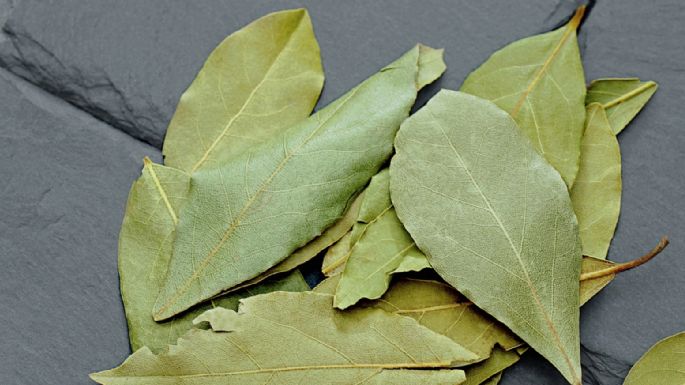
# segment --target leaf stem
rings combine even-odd
[[[643,256],[628,262],[619,264],[603,269],[592,272],[581,274],[580,281],[599,278],[605,276],[622,272],[642,265],[654,258],[666,248],[669,243],[668,237],[663,236],[655,247]]]
[[[576,30],[580,24],[584,16],[586,10],[586,6],[585,5],[581,5],[581,6],[577,8],[574,15],[570,21],[569,22],[569,26],[574,30]]]

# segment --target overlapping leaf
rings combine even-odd
[[[655,345],[633,366],[625,380],[624,385],[651,385],[655,384],[664,385],[680,385],[685,384],[685,331],[673,336],[666,338]]]
[[[492,351],[492,355],[485,361],[465,368],[467,378],[463,385],[497,384],[501,375],[504,370],[513,365],[520,360],[521,354],[515,350],[511,350],[507,351],[497,347]]]
[[[287,290],[300,291],[309,289],[298,270],[278,280],[271,280],[251,289],[220,297],[209,303],[164,323],[155,323],[151,316],[151,310],[165,277],[171,253],[174,231],[179,209],[186,201],[189,184],[189,176],[182,171],[152,163],[146,159],[141,177],[134,183],[130,192],[119,240],[119,271],[122,296],[126,312],[131,346],[134,351],[144,346],[155,352],[162,350],[191,328],[193,319],[204,311],[214,306],[237,308],[239,298],[275,290]]]
[[[392,274],[401,272],[416,271],[430,267],[425,257],[416,246],[396,215],[390,199],[389,184],[389,171],[385,169],[373,177],[365,193],[365,198],[360,212],[358,225],[351,234],[350,245],[345,264],[335,295],[334,306],[344,309],[356,303],[363,298],[374,299],[381,297],[388,288]]]
[[[278,292],[242,300],[240,312],[217,308],[204,313],[195,322],[210,322],[213,331],[194,330],[179,340],[177,346],[171,346],[168,352],[155,356],[146,348],[135,353],[118,368],[92,375],[93,379],[101,384],[111,385],[124,384],[153,385],[182,383],[186,385],[228,384],[259,385],[270,383],[284,385],[314,383],[322,385],[336,385],[414,383],[441,385],[462,383],[464,379],[463,371],[451,368],[471,362],[476,359],[475,355],[451,340],[420,325],[414,320],[388,313],[379,309],[365,308],[342,312],[332,309],[332,296],[314,293],[292,293]]]
[[[491,102],[461,92],[441,91],[424,107],[403,123],[396,140],[396,154],[391,163],[391,194],[398,216],[437,272],[448,282],[481,308],[504,324],[557,367],[571,384],[580,384],[579,333],[579,276],[581,268],[581,249],[576,221],[566,187],[559,175],[535,150],[510,116]]]
[[[298,249],[283,261],[254,278],[247,281],[231,289],[233,291],[254,285],[272,276],[286,272],[294,269],[310,260],[327,248],[338,241],[345,236],[355,223],[363,198],[363,192],[353,202],[342,218],[341,218],[332,226],[327,229],[319,236],[304,246]]]
[[[579,231],[584,255],[599,258],[605,258],[618,221],[620,211],[622,182],[621,177],[621,157],[618,140],[613,132],[604,109],[600,104],[594,103],[587,106],[587,119],[585,132],[583,137],[580,167],[576,181],[570,192],[573,205],[579,224]]]
[[[569,187],[573,185],[578,169],[581,139],[583,132],[585,117],[584,105],[586,92],[585,80],[576,37],[576,31],[585,10],[582,6],[567,25],[555,31],[519,40],[496,52],[467,78],[462,86],[462,91],[485,98],[494,102],[513,117],[539,153],[558,170]]]
[[[163,320],[256,276],[278,263],[315,237],[341,217],[353,198],[385,162],[392,152],[392,141],[400,123],[407,115],[416,97],[418,79],[434,79],[440,76],[433,61],[427,68],[420,67],[420,53],[430,49],[417,46],[389,66],[311,117],[270,140],[253,147],[222,167],[197,170],[192,177],[189,200],[180,217],[169,274],[154,309],[154,319]]]
[[[194,81],[182,96],[168,129],[164,145],[165,164],[191,173],[206,167],[217,167],[253,146],[281,132],[292,125],[309,116],[319,96],[324,80],[319,49],[308,13],[303,8],[272,13],[257,20],[229,36],[213,51]]]
[[[586,104],[599,103],[606,110],[607,118],[615,135],[620,133],[627,125],[639,112],[649,100],[656,91],[658,87],[656,83],[652,81],[643,82],[636,78],[607,78],[592,81],[587,92]]]

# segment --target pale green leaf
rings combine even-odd
[[[309,290],[299,271],[277,280],[270,280],[253,288],[217,298],[211,302],[163,323],[155,323],[151,316],[151,310],[164,280],[169,262],[178,210],[185,202],[189,185],[189,177],[185,172],[153,163],[146,158],[141,177],[133,184],[129,196],[119,240],[119,270],[122,298],[125,306],[131,346],[134,351],[146,346],[155,352],[162,350],[190,328],[192,319],[213,306],[221,306],[229,308],[237,308],[239,298],[275,290],[289,290],[298,291]]]
[[[580,144],[584,126],[585,116],[584,106],[586,89],[582,65],[577,40],[576,31],[585,10],[582,6],[567,25],[557,30],[517,41],[496,52],[482,65],[468,76],[460,90],[493,101],[513,117],[539,153],[545,157],[559,172],[568,186],[572,186],[577,173],[580,154]]]
[[[417,45],[398,60],[309,118],[267,141],[257,145],[221,167],[200,169],[192,175],[189,199],[180,217],[169,274],[154,309],[154,320],[166,319],[194,305],[255,277],[283,260],[298,248],[306,244],[341,217],[352,200],[392,153],[392,142],[400,123],[406,118],[417,94],[417,80],[424,69],[419,67],[420,49]],[[441,73],[431,72],[436,79]],[[426,71],[434,71],[433,65]]]
[[[582,306],[609,284],[615,278],[615,274],[608,274],[597,278],[588,279],[581,279],[580,283],[580,305]],[[616,264],[611,261],[584,256],[582,260],[581,273],[581,278],[582,278],[582,274],[590,273],[613,267]]]
[[[575,183],[570,191],[571,198],[578,222],[581,241],[584,255],[602,259],[606,257],[618,221],[621,202],[621,156],[618,142],[613,132],[604,109],[600,104],[594,103],[587,106],[587,120],[581,148],[581,159],[579,171]]]
[[[624,385],[681,385],[685,384],[685,332],[682,332],[667,338],[659,342],[646,352],[638,362],[633,366],[625,380]]]
[[[239,312],[218,308],[204,313],[195,322],[209,322],[213,330],[194,330],[179,340],[177,346],[171,346],[168,352],[155,356],[147,349],[141,349],[126,360],[120,367],[91,375],[96,382],[108,385],[163,385],[167,384],[202,385],[218,385],[229,384],[252,385],[274,384],[285,385],[314,384],[322,385],[397,384],[452,385],[464,382],[463,371],[450,368],[472,362],[475,355],[449,339],[418,324],[415,320],[388,313],[379,309],[362,308],[344,312],[332,309],[332,296],[314,293],[293,293],[278,292],[242,300]]]
[[[586,104],[598,103],[602,105],[606,111],[607,117],[614,133],[618,135],[640,111],[656,91],[659,85],[652,81],[641,82],[639,78],[608,78],[606,79],[599,79],[592,81],[587,91]]]
[[[465,367],[466,376],[466,380],[462,385],[471,385],[490,384],[489,380],[496,379],[495,384],[499,381],[499,377],[504,370],[513,365],[520,360],[521,355],[515,350],[507,351],[496,347],[492,352],[492,354],[486,361],[472,365],[466,368]]]
[[[217,167],[258,143],[280,133],[290,126],[309,116],[319,96],[324,80],[319,49],[308,13],[303,8],[272,13],[257,20],[227,37],[210,55],[194,81],[182,96],[168,128],[164,146],[165,164],[191,173],[206,167]]]
[[[415,319],[421,324],[436,332],[446,336],[477,355],[480,361],[487,359],[496,344],[508,351],[522,344],[512,333],[498,322],[479,309],[472,303],[460,295],[451,287],[441,282],[410,279],[401,279],[394,283],[381,299],[369,302],[364,302],[364,306],[371,306],[380,308],[393,313],[410,317]]]
[[[465,93],[442,90],[424,107],[403,123],[395,143],[397,152],[391,163],[391,196],[398,215],[435,270],[450,284],[481,308],[504,324],[547,359],[573,384],[580,384],[579,299],[579,276],[581,268],[581,249],[576,221],[566,186],[557,172],[537,153],[509,115],[489,101]]]
[[[259,275],[231,289],[233,291],[254,285],[274,275],[292,270],[312,259],[328,247],[337,242],[346,235],[355,223],[357,218],[363,197],[363,192],[355,199],[347,210],[343,217],[338,220],[335,224],[327,229],[319,236],[297,250],[283,261]]]
[[[430,267],[425,257],[417,247],[397,217],[390,201],[389,182],[389,171],[385,169],[373,177],[365,193],[357,229],[363,228],[360,234],[351,234],[352,243],[346,261],[335,295],[334,305],[342,310],[353,305],[363,298],[374,299],[381,297],[388,288],[392,274],[402,272],[417,271]]]
[[[330,247],[325,253],[322,264],[322,272],[325,276],[330,277],[339,275],[344,270],[346,261],[349,256],[349,252],[351,248],[352,230],[344,235],[341,239]]]
[[[498,385],[501,380],[503,373],[502,371],[494,376],[482,383],[484,385]],[[468,382],[468,377],[467,380]]]

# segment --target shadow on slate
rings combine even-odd
[[[429,1],[387,0],[370,2],[310,1],[168,1],[162,0],[82,1],[0,0],[0,23],[7,19],[0,37],[0,65],[134,137],[160,147],[167,124],[184,89],[188,86],[211,50],[228,34],[270,11],[301,6],[309,8],[321,48],[327,80],[319,106],[327,104],[417,42],[446,48],[447,72],[438,85],[456,90],[466,75],[507,42],[549,30],[567,18],[577,5],[575,0],[485,1]],[[154,151],[64,105],[31,90],[18,91],[4,80],[0,82],[0,175],[6,183],[0,190],[3,203],[0,227],[0,319],[7,326],[0,335],[0,378],[12,384],[90,384],[86,373],[118,365],[128,354],[127,335],[117,288],[116,241],[129,185],[138,174],[142,155]],[[639,269],[622,275],[584,308],[582,318],[583,364],[586,385],[620,385],[630,365],[654,342],[685,327],[685,277],[683,207],[685,200],[685,136],[682,107],[685,103],[685,53],[682,49],[684,7],[677,1],[599,0],[581,29],[580,39],[588,81],[601,76],[636,76],[660,82],[661,87],[647,107],[621,136],[624,186],[623,211],[609,259],[624,261],[650,249],[662,234],[670,234],[672,243],[662,257]],[[504,376],[502,385],[562,385],[561,376],[535,353],[530,353]],[[439,87],[435,86],[420,95],[418,105],[423,104]]]

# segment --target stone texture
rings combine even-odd
[[[63,0],[59,1],[23,0],[17,3],[3,29],[8,38],[0,47],[0,65],[87,111],[116,127],[160,148],[165,130],[180,95],[192,80],[213,48],[227,35],[265,13],[286,8],[305,6],[309,9],[321,47],[327,79],[322,101],[323,106],[381,68],[418,42],[448,48],[446,58],[451,65],[442,83],[444,87],[457,88],[467,73],[497,48],[516,36],[524,36],[548,29],[567,16],[576,5],[572,0],[563,0],[556,4],[548,0],[525,1],[512,8],[506,0],[490,0],[483,2],[462,1],[449,7],[442,1],[385,0],[361,3],[356,1],[233,1],[217,0],[179,1],[155,0]],[[491,12],[499,8],[506,12]]]
[[[89,371],[110,367],[126,356],[129,348],[125,336],[126,324],[119,295],[116,257],[118,233],[129,188],[139,172],[144,154],[159,158],[159,151],[107,126],[71,106],[0,70],[0,190],[0,321],[0,383],[18,385],[87,384]]]
[[[214,46],[232,31],[269,11],[305,5],[310,11],[321,47],[327,79],[320,106],[326,104],[419,41],[446,49],[447,74],[420,96],[419,105],[440,87],[458,88],[463,78],[494,51],[510,41],[547,30],[563,22],[576,6],[574,0],[459,1],[451,5],[439,0],[321,1],[261,1],[69,0],[0,0],[0,25],[6,20],[0,40],[0,65],[121,130],[158,147],[177,101]],[[0,219],[0,320],[7,326],[0,334],[0,378],[14,384],[89,384],[87,372],[116,365],[128,354],[127,337],[116,283],[116,239],[130,181],[138,175],[141,154],[157,152],[18,81],[0,81],[0,196],[3,200]],[[598,0],[581,29],[580,39],[588,79],[609,76],[635,76],[660,82],[660,89],[644,111],[619,137],[622,149],[624,186],[623,211],[609,258],[620,262],[637,256],[653,246],[661,235],[669,234],[673,242],[662,257],[635,271],[624,273],[582,309],[582,354],[585,385],[619,385],[633,362],[658,339],[685,329],[685,261],[683,212],[685,203],[685,132],[682,128],[685,100],[685,52],[682,47],[684,8],[678,0]],[[563,385],[561,376],[533,351],[505,374],[502,385]]]

